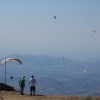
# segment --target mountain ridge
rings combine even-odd
[[[8,84],[16,86],[15,88],[18,88],[18,81],[22,75],[25,75],[26,77],[26,92],[30,90],[29,89],[28,82],[31,75],[34,75],[37,80],[37,93],[41,93],[41,94],[45,93],[54,94],[67,94],[74,95],[72,94],[83,95],[89,95],[100,94],[99,89],[100,81],[99,77],[100,73],[100,67],[99,69],[100,63],[100,61],[94,62],[85,62],[78,63],[64,57],[60,58],[43,55],[39,56],[29,55],[23,55],[15,54],[8,57],[15,57],[21,60],[22,61],[22,65],[21,65],[16,61],[8,61],[6,65],[7,67],[7,82]],[[0,72],[1,77],[0,81],[5,80],[2,78],[6,77],[4,75],[4,67],[0,67],[1,73]],[[14,79],[12,80],[10,80],[10,76],[14,75]],[[84,70],[86,70],[86,73],[84,73]],[[44,80],[43,81],[43,82],[40,81]],[[2,58],[1,61],[3,60]]]

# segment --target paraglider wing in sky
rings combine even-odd
[[[95,33],[97,32],[95,30],[90,30]]]
[[[18,61],[22,66],[22,63],[19,59],[15,58],[8,58],[4,59],[1,63],[2,67],[5,63],[6,62],[10,60],[14,60]]]
[[[53,17],[56,19],[56,16]]]
[[[84,73],[86,77],[86,72],[88,71],[84,70]]]
[[[54,18],[56,19],[56,16],[51,17]]]
[[[55,19],[56,19],[56,16],[51,17]],[[55,22],[55,21],[54,20],[54,22]]]
[[[86,70],[84,70],[84,73],[86,73]]]

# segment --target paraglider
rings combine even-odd
[[[56,19],[56,16],[51,17],[54,18]]]
[[[18,61],[22,66],[22,63],[19,59],[15,58],[6,58],[6,59],[2,61],[1,65],[3,66],[7,61],[11,60],[15,60]]]
[[[15,58],[5,58],[1,63],[2,67],[5,63],[5,85],[6,83],[6,62],[10,60],[15,60],[21,64],[22,66],[22,63],[19,59]],[[12,78],[13,78],[13,77],[12,76]]]
[[[51,17],[55,19],[56,19],[56,16]],[[54,22],[55,22],[55,21],[54,20]]]
[[[92,32],[96,33],[96,31],[94,30],[89,30]],[[92,36],[92,35],[91,34],[91,36]]]
[[[84,70],[84,73],[86,77],[86,70]]]
[[[10,79],[13,79],[13,76],[11,76]]]
[[[97,32],[95,30],[90,30],[95,33]]]

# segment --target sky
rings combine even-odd
[[[14,54],[19,53],[17,54],[27,55],[31,54],[36,55],[45,55],[59,57],[64,57],[69,58],[73,60],[80,61],[89,61],[87,60],[94,61],[100,61],[100,9],[100,0],[0,0],[0,57],[5,57]],[[91,30],[95,30],[97,32],[96,33],[91,31]],[[56,16],[56,20],[54,17],[52,16]]]

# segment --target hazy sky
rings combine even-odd
[[[85,59],[99,60],[100,58],[100,0],[0,0],[0,56],[3,57],[17,53],[19,54],[23,54],[44,55],[60,57],[64,57],[68,58],[73,59],[77,58],[78,60]],[[96,33],[95,33],[91,31],[92,29],[96,30]],[[51,17],[57,16],[57,19]]]

